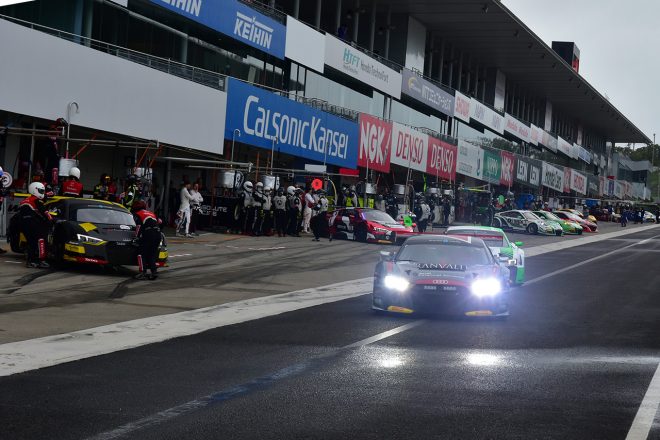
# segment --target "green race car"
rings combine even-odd
[[[513,285],[522,285],[525,281],[525,256],[522,248],[523,242],[510,242],[503,230],[499,228],[483,226],[452,226],[447,229],[446,234],[456,236],[467,237],[465,236],[481,238],[492,252],[493,256],[508,267],[510,274],[510,283]]]
[[[578,223],[564,220],[560,218],[554,214],[550,212],[544,211],[533,211],[537,216],[541,218],[548,223],[555,223],[560,225],[564,233],[564,234],[581,235],[583,232],[583,228]]]

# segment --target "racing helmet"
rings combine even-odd
[[[281,187],[279,187],[277,191],[277,195],[279,196],[283,196],[284,194],[284,189]]]
[[[135,212],[146,209],[147,207],[145,201],[139,200],[137,201],[136,201],[132,204],[131,211]]]
[[[262,182],[257,182],[256,185],[256,189],[259,191],[263,191],[264,185]]]
[[[243,188],[244,190],[250,192],[253,190],[253,186],[252,182],[248,181],[246,181],[245,183],[244,181]]]
[[[76,167],[72,167],[69,172],[69,176],[78,179],[80,179],[81,174],[80,169]]]
[[[287,193],[290,195],[294,195],[296,191],[296,188],[293,186],[289,186],[287,189]]]
[[[130,184],[134,184],[137,182],[138,178],[135,174],[132,174],[127,177],[127,182]],[[109,176],[108,177],[109,179]]]
[[[28,192],[32,195],[36,197],[37,199],[42,200],[45,198],[46,189],[43,183],[39,182],[34,182],[29,185]]]

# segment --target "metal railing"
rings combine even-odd
[[[277,6],[274,8],[266,4],[264,4],[256,0],[238,0],[242,3],[266,15],[283,24],[287,23],[286,22],[286,13]]]

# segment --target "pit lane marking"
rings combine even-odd
[[[258,248],[251,248],[253,247],[247,248],[250,250],[259,251],[278,250],[282,250],[287,248],[283,246],[278,246],[276,247]]]
[[[648,437],[660,404],[660,364],[658,364],[653,377],[651,381],[626,438],[626,440],[646,440]]]
[[[185,253],[187,254],[178,254],[169,256],[168,258],[175,258],[180,257],[191,256],[194,254]]]
[[[326,366],[329,359],[338,357],[350,349],[363,347],[409,330],[424,324],[427,320],[419,320],[375,335],[337,349],[330,353],[313,357],[307,360],[288,366],[264,376],[258,377],[239,385],[204,396],[199,398],[156,413],[133,422],[128,423],[111,430],[87,438],[87,440],[111,440],[121,438],[132,434],[139,430],[155,426],[187,414],[209,407],[222,404],[228,401],[269,387],[278,381],[299,375],[314,368]]]

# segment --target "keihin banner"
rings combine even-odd
[[[390,159],[392,163],[424,172],[427,170],[427,147],[429,136],[410,127],[395,122],[393,125],[391,155]]]
[[[484,159],[484,150],[465,141],[459,139],[457,166],[457,173],[477,179],[482,180],[483,178],[482,171],[482,167]]]
[[[358,166],[382,172],[390,172],[390,150],[392,142],[392,123],[388,122],[367,114],[361,114],[359,123],[360,127]]]
[[[427,166],[427,174],[434,176],[438,178],[453,181],[456,179],[457,152],[457,147],[432,137],[429,136]]]
[[[570,178],[570,189],[584,195],[588,194],[587,193],[587,178],[584,174],[580,173],[575,170],[571,169],[570,172],[571,177]]]
[[[260,13],[237,0],[152,0],[150,1],[192,20],[281,59],[285,59],[285,52],[286,30],[285,26],[269,17]]]
[[[401,92],[401,85],[402,77],[400,73],[375,60],[364,53],[328,34],[325,34],[325,64],[349,76],[389,95],[400,100]]]
[[[559,192],[563,192],[564,184],[564,170],[560,168],[550,164],[546,162],[543,162],[542,169],[542,186],[550,188]]]
[[[229,86],[225,137],[230,139],[235,129],[241,130],[241,142],[270,150],[274,149],[295,156],[348,168],[356,169],[358,150],[358,125],[341,118],[318,110],[234,79],[229,79]]]
[[[402,74],[402,93],[411,97],[428,106],[449,116],[454,116],[454,96],[446,92],[432,83],[421,77],[409,69],[403,69]]]
[[[503,134],[504,126],[504,117],[476,99],[472,98],[470,103],[471,111],[470,115],[472,119],[487,127],[494,132],[499,134]]]
[[[454,117],[468,123],[470,122],[471,108],[471,98],[468,97],[457,91],[455,93]]]

